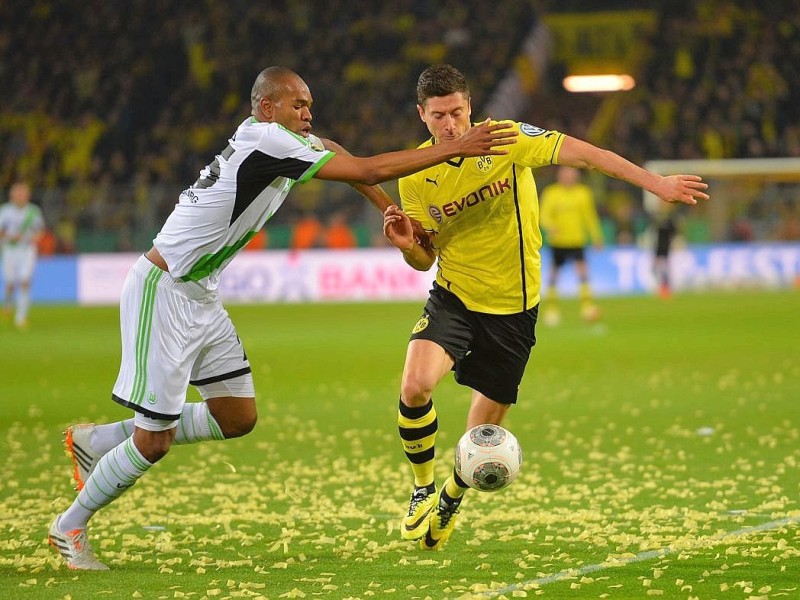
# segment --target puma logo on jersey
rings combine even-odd
[[[471,192],[460,199],[449,202],[442,206],[442,211],[446,216],[451,217],[461,212],[467,208],[474,206],[488,199],[493,198],[511,190],[511,186],[508,177],[503,180],[499,180],[487,185],[483,186],[477,190]]]
[[[438,180],[440,176],[441,175],[437,175],[435,179],[425,178],[425,182],[431,183],[432,184],[438,188]]]

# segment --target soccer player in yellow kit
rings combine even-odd
[[[384,213],[384,234],[401,251],[407,263],[417,270],[427,270],[437,262],[436,279],[423,313],[412,330],[402,377],[398,421],[400,436],[414,475],[414,490],[401,526],[401,537],[419,541],[422,549],[438,549],[448,540],[454,528],[459,505],[468,486],[453,472],[437,493],[434,478],[434,447],[439,422],[431,398],[434,388],[451,369],[457,382],[472,389],[466,428],[485,423],[500,424],[511,405],[516,403],[519,385],[535,339],[541,276],[538,200],[531,168],[554,164],[594,169],[647,189],[665,201],[696,204],[697,199],[707,199],[706,186],[698,176],[677,175],[666,177],[644,170],[614,153],[560,133],[524,123],[512,123],[519,135],[507,155],[454,159],[401,179],[399,187],[403,210],[391,205]],[[434,65],[424,70],[417,83],[418,113],[432,135],[420,148],[456,139],[472,127],[469,87],[463,75],[451,65]],[[431,245],[421,245],[415,237],[411,218],[418,220],[430,234]]]
[[[593,302],[585,253],[586,246],[591,242],[598,249],[602,247],[602,234],[592,191],[588,186],[580,181],[580,171],[572,167],[562,165],[558,167],[556,181],[544,188],[542,194],[540,212],[540,224],[547,237],[547,243],[552,251],[552,263],[547,292],[543,304],[543,317],[545,324],[554,325],[560,321],[560,312],[558,305],[557,283],[561,268],[570,261],[574,261],[580,285],[579,289],[580,311],[583,318],[590,321],[599,318],[599,310]]]

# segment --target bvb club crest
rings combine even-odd
[[[418,333],[426,329],[429,324],[429,317],[427,314],[423,314],[415,325],[412,331],[412,335]]]
[[[491,156],[482,156],[477,158],[476,162],[476,166],[478,170],[482,173],[487,173],[492,169],[493,163]]]

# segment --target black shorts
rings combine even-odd
[[[538,314],[538,306],[520,313],[505,315],[481,313],[468,310],[457,296],[435,283],[423,313],[412,331],[411,339],[423,339],[433,341],[442,347],[454,360],[453,369],[457,383],[471,388],[500,403],[507,404],[516,404],[519,386],[532,348],[536,344],[535,330]]]
[[[584,247],[551,247],[553,263],[554,267],[560,267],[568,262],[573,261],[581,262],[585,261],[585,251]]]
[[[658,257],[668,257],[674,233],[671,228],[658,228],[656,232],[656,242],[655,255]]]

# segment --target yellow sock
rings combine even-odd
[[[438,421],[432,401],[422,407],[408,407],[401,402],[399,406],[398,419],[398,429],[405,453],[410,463],[414,476],[415,486],[419,487],[428,486],[434,483],[435,447],[435,441],[438,428]]]
[[[448,496],[454,499],[462,497],[468,488],[468,487],[458,476],[455,472],[445,481],[444,490]]]
[[[591,288],[588,282],[581,282],[579,289],[579,296],[581,304],[585,305],[592,302],[592,295]]]

